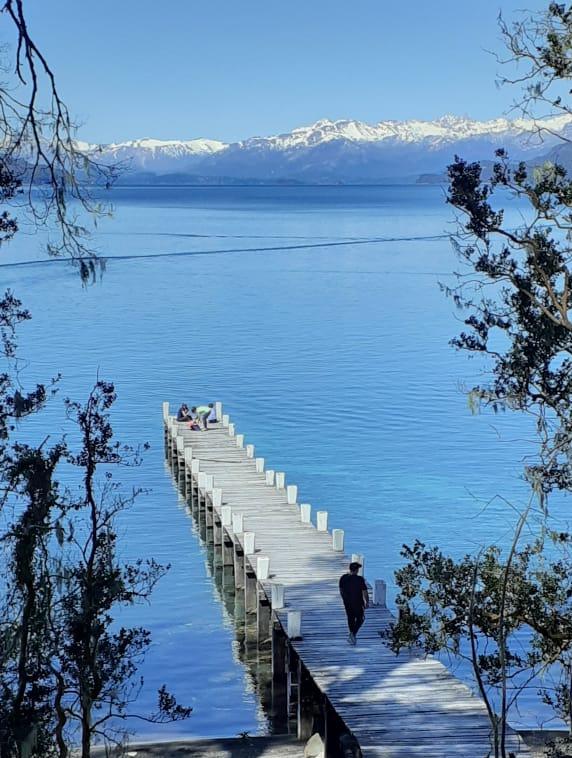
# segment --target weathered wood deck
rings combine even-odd
[[[338,592],[338,579],[347,569],[350,558],[343,553],[343,533],[318,530],[314,523],[304,523],[309,507],[300,507],[297,489],[284,481],[284,475],[264,470],[264,460],[254,458],[254,447],[246,444],[228,420],[211,427],[208,432],[191,432],[185,424],[177,424],[164,406],[167,447],[187,486],[194,488],[199,505],[205,503],[207,522],[210,507],[214,545],[220,545],[222,560],[236,575],[236,586],[245,590],[246,611],[258,616],[258,635],[268,637],[268,628],[264,629],[266,608],[269,620],[274,584],[284,587],[284,608],[275,589],[273,615],[288,637],[288,612],[301,611],[301,639],[288,640],[308,674],[359,744],[364,756],[446,758],[483,758],[491,754],[490,727],[483,703],[438,661],[411,653],[393,654],[378,635],[392,619],[379,584],[376,602],[366,613],[366,620],[354,648],[348,644],[345,614]],[[529,753],[516,735],[510,734],[511,750],[521,757]],[[290,616],[291,633],[296,619]]]

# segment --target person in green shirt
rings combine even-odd
[[[196,406],[196,412],[203,427],[204,432],[208,430],[208,423],[211,422],[211,423],[216,421],[216,415],[213,402],[206,405]]]

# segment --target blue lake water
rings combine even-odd
[[[453,283],[451,272],[459,266],[446,236],[454,227],[440,187],[389,187],[219,188],[120,188],[113,191],[114,216],[100,225],[95,244],[110,260],[102,282],[84,290],[73,270],[61,262],[2,268],[3,279],[33,312],[33,321],[22,328],[21,353],[27,359],[24,382],[63,372],[61,395],[83,398],[98,375],[114,380],[119,397],[113,416],[117,437],[128,443],[151,442],[143,467],[125,473],[124,482],[150,488],[122,523],[124,555],[151,556],[173,565],[147,606],[138,607],[130,616],[152,630],[154,642],[143,668],[146,686],[139,699],[139,711],[152,710],[154,690],[164,682],[195,711],[190,721],[162,728],[137,726],[139,737],[233,735],[241,731],[265,731],[267,727],[247,672],[238,659],[233,632],[207,570],[204,553],[165,468],[162,438],[161,403],[222,401],[238,427],[271,467],[286,471],[288,480],[299,485],[302,500],[329,511],[332,526],[345,529],[347,551],[365,554],[367,578],[392,580],[402,544],[418,538],[458,554],[510,536],[515,515],[497,494],[521,504],[527,493],[518,476],[528,447],[525,423],[513,415],[471,415],[462,386],[477,378],[484,364],[454,351],[447,342],[460,328],[460,315],[440,291],[438,282]],[[2,251],[4,264],[44,257],[41,236],[23,234]],[[58,398],[36,422],[38,431],[65,432]],[[522,721],[531,724],[535,716],[526,712]]]

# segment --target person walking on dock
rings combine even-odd
[[[365,619],[365,610],[369,605],[369,596],[367,586],[363,577],[358,574],[361,564],[357,562],[353,562],[349,564],[349,572],[345,574],[340,578],[339,585],[340,594],[342,598],[346,612],[349,631],[348,640],[352,645],[356,645],[356,635],[363,624]]]

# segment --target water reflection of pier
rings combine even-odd
[[[259,642],[257,631],[257,619],[246,612],[243,592],[237,592],[234,577],[234,567],[224,565],[219,552],[214,549],[212,527],[207,526],[206,519],[200,518],[195,522],[198,535],[205,549],[207,566],[213,581],[213,585],[216,596],[224,608],[228,620],[233,628],[235,639],[235,647],[237,658],[245,668],[252,689],[256,695],[271,734],[296,734],[296,718],[288,718],[288,707],[285,685],[281,686],[279,682],[273,682],[272,673],[272,658],[271,637]]]

